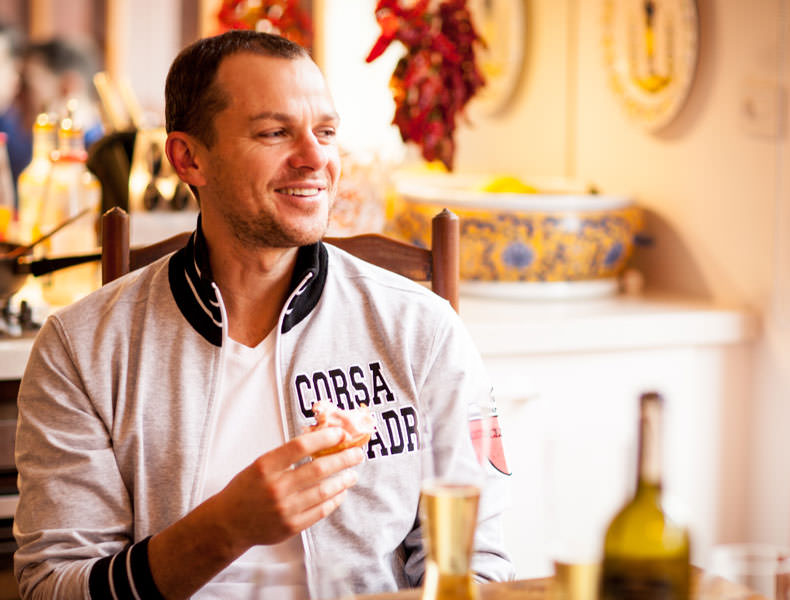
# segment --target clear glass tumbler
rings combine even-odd
[[[420,429],[422,472],[420,508],[420,518],[426,556],[422,600],[477,600],[478,592],[473,576],[472,561],[479,506],[486,478],[491,475],[491,446],[500,439],[494,406],[484,401],[473,401],[465,406],[454,406],[450,414],[443,414],[441,420],[431,418],[427,410],[420,411]]]
[[[742,600],[762,598],[772,600],[790,600],[790,549],[766,544],[746,543],[717,545],[712,549],[707,567],[700,583],[699,598],[703,600]]]

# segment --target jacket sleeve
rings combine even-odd
[[[432,354],[434,358],[425,374],[419,398],[420,410],[428,413],[435,457],[437,455],[436,474],[464,468],[471,461],[476,463],[470,435],[470,405],[490,407],[495,422],[495,409],[491,385],[480,355],[461,320],[448,306],[447,327],[436,336]],[[508,581],[515,577],[514,569],[504,545],[501,520],[501,514],[510,504],[509,473],[497,470],[488,465],[480,500],[472,566],[476,579],[483,581]],[[411,585],[421,585],[424,572],[425,553],[422,547],[419,517],[404,543],[406,554],[406,573]]]
[[[14,521],[14,533],[18,546],[14,559],[14,569],[22,598],[159,598],[148,566],[146,538],[133,545],[133,513],[129,493],[116,462],[110,433],[112,421],[110,408],[96,406],[86,394],[81,373],[69,349],[68,338],[56,318],[50,318],[43,326],[33,347],[20,388],[18,403],[19,411],[15,451],[20,497]]]

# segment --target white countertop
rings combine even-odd
[[[740,308],[718,306],[711,303],[666,296],[661,297],[617,295],[605,298],[540,301],[532,300],[503,300],[461,296],[460,313],[483,356],[502,356],[518,354],[617,350],[674,346],[723,345],[747,342],[756,338],[759,330],[759,320],[754,313]]]
[[[759,319],[755,314],[744,309],[718,306],[711,303],[672,297],[615,296],[606,298],[540,301],[488,299],[461,295],[460,313],[483,356],[504,356],[520,354],[615,350],[675,346],[722,345],[744,343],[755,339],[759,330]],[[0,380],[21,378],[33,340],[29,337],[20,339],[0,338]]]
[[[21,378],[33,341],[33,337],[25,337],[23,338],[0,338],[0,380],[11,380]]]

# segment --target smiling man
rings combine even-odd
[[[20,500],[15,522],[15,569],[24,598],[251,598],[255,589],[265,598],[318,597],[323,579],[343,574],[356,592],[377,592],[419,585],[425,570],[418,515],[420,458],[413,434],[425,414],[449,470],[476,462],[468,433],[467,405],[491,391],[480,359],[456,314],[445,301],[422,287],[322,243],[340,174],[336,132],[339,120],[322,74],[303,49],[275,35],[235,30],[188,46],[173,62],[166,85],[167,155],[181,179],[196,193],[202,214],[187,247],[116,281],[48,319],[38,337],[20,389],[17,446]],[[503,493],[486,489],[481,506],[473,566],[480,580],[501,580],[513,576],[498,530]],[[344,432],[336,427],[307,431],[315,421],[306,396],[350,411],[366,405],[378,427],[367,445],[329,454],[320,452],[340,443]]]

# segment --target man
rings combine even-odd
[[[0,23],[0,132],[7,134],[7,146],[13,182],[15,188],[18,176],[30,160],[31,156],[30,134],[23,125],[17,101],[20,81],[20,63],[24,45],[22,35],[12,26]]]
[[[324,578],[343,573],[357,591],[379,591],[419,585],[424,569],[418,518],[420,456],[416,428],[428,418],[447,465],[459,464],[473,453],[466,428],[467,403],[490,391],[480,360],[450,305],[426,289],[321,243],[338,180],[337,115],[320,71],[302,48],[276,36],[246,31],[234,31],[190,45],[173,62],[166,85],[167,154],[179,176],[194,189],[202,209],[197,230],[184,249],[107,286],[48,320],[38,337],[20,389],[17,444],[20,496],[14,531],[20,546],[14,560],[23,597],[249,598],[254,580],[268,597],[315,597]],[[368,404],[379,426],[368,446],[310,459],[312,455],[337,443],[342,434],[334,428],[302,433],[313,422],[311,405],[325,399],[348,411]],[[513,571],[502,550],[498,520],[500,494],[491,494],[482,505],[474,567],[481,579],[507,579]]]
[[[32,152],[32,128],[37,115],[44,112],[53,114],[59,119],[70,115],[84,134],[86,146],[90,146],[104,134],[92,77],[98,70],[99,62],[95,47],[86,41],[57,38],[30,44],[23,53],[21,70],[22,80],[20,98],[26,135]]]

